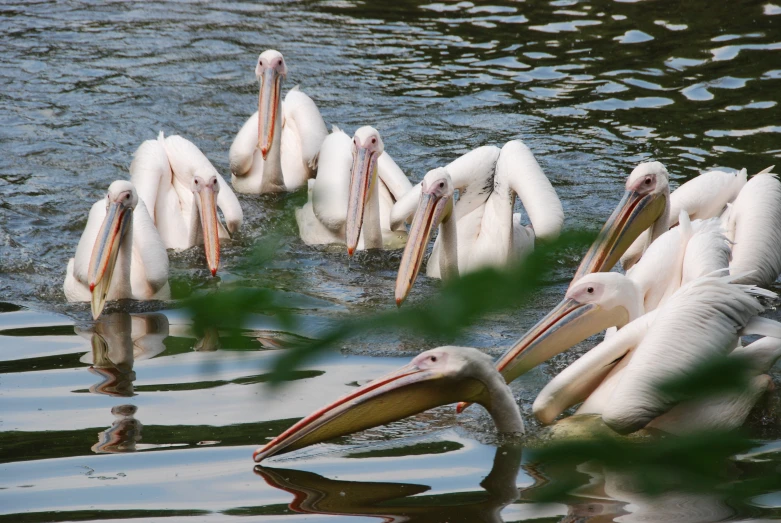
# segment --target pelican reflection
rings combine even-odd
[[[420,497],[413,497],[428,491],[431,487],[425,485],[401,483],[344,481],[329,479],[312,472],[291,469],[271,468],[258,465],[254,470],[271,486],[293,494],[294,498],[288,507],[297,513],[375,517],[385,522],[431,523],[436,522],[479,522],[494,523],[503,522],[501,511],[520,497],[516,481],[521,465],[521,447],[516,445],[505,445],[497,449],[491,471],[481,483],[484,493],[466,492],[459,495]]]
[[[90,392],[120,397],[134,396],[133,383],[136,377],[133,368],[134,362],[152,358],[166,350],[163,341],[169,336],[169,326],[167,317],[159,313],[131,315],[127,313],[121,312],[99,317],[92,328],[86,329],[75,327],[76,333],[91,341],[92,349],[79,360],[90,365],[89,370],[101,378],[100,382],[90,387]]]
[[[137,450],[136,445],[141,439],[141,433],[143,425],[133,417],[137,411],[137,406],[126,404],[116,406],[111,409],[111,412],[115,417],[111,427],[104,431],[98,434],[98,442],[90,448],[92,451],[99,454],[104,453],[121,453],[134,452]]]

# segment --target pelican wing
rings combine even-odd
[[[319,111],[313,100],[296,86],[286,95],[283,105],[284,122],[282,127],[293,126],[296,131],[297,144],[300,149],[300,156],[305,166],[312,171],[317,170],[318,157],[321,146],[328,134],[327,128]],[[257,143],[257,123],[255,129],[255,143]],[[282,147],[288,146],[283,140]]]
[[[130,167],[130,177],[139,197],[145,204],[153,221],[156,221],[156,212],[159,196],[171,188],[172,174],[164,144],[165,139],[161,130],[157,140],[145,140],[135,152]]]
[[[536,237],[545,240],[556,240],[563,226],[564,216],[563,208],[555,190],[539,165],[529,148],[521,140],[515,140],[507,143],[502,149],[497,161],[496,172],[498,180],[507,180],[511,188],[520,198],[532,224]]]
[[[730,209],[727,226],[728,236],[734,243],[730,268],[732,274],[749,273],[740,279],[740,283],[750,283],[766,286],[775,281],[781,272],[781,184],[774,174],[765,173],[754,176],[745,186]]]
[[[258,122],[259,116],[257,110],[244,124],[236,136],[230,148],[229,157],[230,169],[232,174],[238,177],[246,176],[250,173],[253,163],[253,161],[258,142]]]
[[[729,202],[734,201],[746,183],[748,171],[744,170],[729,172],[716,170],[707,172],[683,184],[670,194],[670,228],[677,224],[680,212],[684,210],[691,220],[718,217]]]
[[[352,163],[352,141],[350,137],[335,126],[333,132],[326,137],[320,149],[317,174],[311,194],[313,211],[318,220],[328,229],[334,231],[340,231],[344,226],[346,219],[348,205],[350,178]]]
[[[140,197],[133,214],[133,242],[131,272],[131,286],[134,297],[138,299],[151,299],[168,283],[169,263],[166,248],[148,212],[143,200]],[[165,299],[171,296],[158,296]]]
[[[681,288],[659,309],[649,330],[626,367],[603,414],[603,420],[613,429],[622,433],[634,432],[674,406],[679,399],[669,396],[661,388],[672,379],[683,379],[711,358],[728,353],[735,345],[739,330],[764,308],[751,293],[752,287],[730,283],[731,277],[707,277],[696,280]]]

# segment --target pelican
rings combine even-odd
[[[293,191],[303,186],[316,172],[320,147],[327,135],[326,126],[314,102],[296,86],[287,93],[283,104],[281,98],[282,83],[288,73],[283,55],[276,50],[267,50],[260,54],[255,71],[260,87],[258,102],[258,111],[251,116],[240,130],[231,146],[229,155],[233,186],[238,192],[258,194],[276,192]]]
[[[735,345],[739,334],[767,334],[776,338],[773,343],[746,347],[743,356],[751,358],[751,373],[765,373],[781,354],[781,324],[755,316],[764,309],[754,295],[776,296],[768,291],[730,283],[732,276],[699,278],[680,289],[663,308],[639,318],[566,369],[545,388],[535,403],[535,415],[548,422],[566,408],[587,398],[582,409],[591,401],[596,404],[606,425],[620,433],[634,432],[652,423],[671,432],[684,431],[692,427],[695,418],[703,428],[735,428],[741,424],[764,386],[769,386],[769,378],[760,376],[760,381],[753,380],[750,390],[732,394],[731,401],[719,398],[676,403],[663,393],[662,387],[667,379],[686,375],[711,357],[728,353]],[[486,408],[500,433],[523,434],[524,424],[512,394],[488,356],[473,348],[441,347],[420,354],[404,367],[364,385],[306,417],[253,453],[256,462],[330,439],[401,419],[425,410],[459,400],[478,402]],[[622,369],[623,379],[610,380]],[[688,416],[680,416],[680,411],[689,412]]]
[[[732,272],[744,275],[740,282],[766,286],[773,282],[781,272],[781,183],[771,171],[771,167],[754,176],[741,187],[733,204],[728,207],[729,197],[740,184],[742,174],[734,175],[737,181],[720,184],[729,189],[722,192],[721,200],[715,204],[710,202],[710,210],[727,206],[728,215],[723,215],[727,228],[727,237],[734,242],[732,252],[733,262],[740,261],[731,267]],[[659,162],[641,163],[627,179],[624,197],[604,226],[582,261],[572,281],[576,282],[588,273],[610,270],[636,239],[647,230],[642,245],[641,253],[671,226],[671,207],[667,169]],[[704,203],[698,207],[691,203],[691,199],[682,197],[677,201],[689,215],[702,214],[704,218],[709,213]],[[683,194],[690,195],[693,191],[687,189]],[[634,257],[626,263],[631,266]]]
[[[87,223],[76,250],[75,257],[69,260],[64,285],[64,291],[68,301],[90,301],[93,318],[97,319],[101,313],[107,300],[128,299],[148,300],[155,299],[170,300],[170,288],[168,282],[168,259],[165,247],[143,202],[130,182],[119,179],[110,184],[106,198],[98,201],[92,206]]]
[[[747,172],[745,168],[738,172],[715,170],[704,173],[683,184],[670,194],[668,228],[677,225],[680,213],[684,211],[690,220],[714,218],[720,216],[729,203],[733,202],[747,181]],[[621,257],[621,265],[626,270],[630,269],[640,258],[650,244],[649,237],[649,231],[645,231],[635,240]],[[663,165],[653,166],[662,175],[669,179],[669,175]]]
[[[609,427],[620,433],[632,433],[646,426],[674,433],[708,430],[727,430],[739,427],[758,398],[772,383],[766,373],[781,355],[781,323],[756,316],[764,309],[756,296],[777,297],[774,293],[754,287],[733,283],[737,276],[699,278],[683,287],[662,307],[633,321],[604,342],[588,352],[554,378],[539,394],[533,406],[535,415],[542,423],[550,423],[562,412],[571,406],[584,401],[576,414],[598,414]],[[725,355],[734,358],[745,358],[749,363],[750,381],[747,390],[682,402],[661,390],[664,383],[676,378],[684,378],[712,358]],[[767,336],[745,347],[735,348],[741,335],[756,334]]]
[[[165,137],[161,131],[156,140],[147,140],[137,149],[130,167],[131,180],[148,209],[166,247],[181,250],[203,243],[209,269],[212,275],[216,275],[220,259],[220,238],[227,239],[240,228],[243,218],[243,213],[237,197],[202,152],[191,142],[177,135]],[[223,215],[225,226],[220,222],[217,212],[218,206]]]
[[[384,143],[377,130],[369,126],[359,128],[352,139],[335,125],[333,131],[325,140],[321,146],[317,177],[309,182],[308,202],[295,212],[301,238],[307,245],[328,244],[346,244],[349,256],[357,249],[394,249],[403,247],[407,235],[403,220],[391,226],[390,220],[391,208],[395,202],[411,189],[412,185],[384,148]]]
[[[480,403],[488,410],[499,432],[511,434],[524,433],[524,424],[509,387],[495,370],[490,357],[473,348],[448,346],[434,349],[421,353],[407,365],[385,376],[368,383],[298,422],[255,452],[253,456],[257,463],[271,456],[298,449],[333,438],[402,419],[437,406],[464,400]]]
[[[427,266],[427,276],[447,279],[485,267],[501,267],[533,250],[535,239],[552,240],[558,237],[564,220],[563,210],[558,196],[528,147],[520,139],[507,143],[501,150],[494,146],[484,146],[467,153],[444,168],[435,169],[427,173],[423,180],[393,206],[391,225],[395,226],[415,212],[410,234],[401,262],[396,285],[396,301],[399,306],[408,295],[420,269],[426,245],[438,225],[440,230]],[[531,226],[521,226],[521,215],[512,213],[516,194],[520,198],[531,220]],[[459,193],[458,203],[453,202],[456,189]]]

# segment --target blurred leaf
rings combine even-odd
[[[549,274],[552,268],[551,257],[569,248],[582,248],[589,245],[594,238],[593,234],[576,231],[564,233],[558,240],[540,246],[524,260],[506,270],[486,269],[467,274],[456,280],[447,283],[440,293],[415,306],[403,306],[398,310],[390,310],[368,315],[348,316],[317,339],[309,342],[295,345],[280,355],[274,366],[275,378],[271,383],[279,383],[287,379],[288,375],[311,357],[333,346],[341,340],[362,332],[405,329],[417,334],[454,339],[464,329],[488,313],[521,305]]]

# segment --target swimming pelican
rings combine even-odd
[[[641,253],[674,223],[670,215],[672,206],[670,201],[667,171],[660,162],[641,163],[629,176],[624,197],[604,226],[582,261],[573,279],[573,283],[589,272],[609,271],[622,255],[638,237],[648,229],[642,244]],[[742,186],[734,203],[728,207],[728,237],[734,241],[732,252],[733,260],[740,260],[739,264],[732,267],[733,272],[743,274],[741,282],[766,286],[773,282],[781,272],[781,183],[770,171],[772,167],[756,175]],[[737,174],[722,184],[713,183],[714,188],[725,187],[718,202],[696,206],[689,197],[693,192],[687,189],[678,201],[682,207],[686,204],[690,208],[684,209],[689,215],[707,214],[714,209],[721,209],[729,203],[729,197],[740,184],[742,174]],[[739,234],[743,241],[737,241]],[[746,190],[744,197],[739,196]]]
[[[243,213],[237,197],[203,153],[191,142],[177,135],[165,137],[161,131],[157,140],[146,140],[136,151],[130,167],[130,176],[139,196],[146,205],[166,247],[178,250],[185,249],[203,243],[208,265],[212,275],[216,275],[220,258],[220,238],[227,239],[238,230],[243,220]],[[218,206],[224,217],[226,226],[220,222],[217,212]]]
[[[681,211],[685,211],[690,220],[714,218],[720,216],[729,203],[733,202],[747,181],[747,172],[745,168],[738,172],[715,170],[704,173],[684,183],[670,194],[668,227],[673,227],[677,224]],[[648,240],[649,231],[645,231],[634,241],[621,258],[621,265],[626,270],[630,269],[641,257],[650,244]],[[667,171],[660,163],[661,168],[659,170],[665,177],[669,178]]]
[[[335,125],[333,131],[325,140],[321,147],[317,177],[309,182],[309,195],[307,203],[295,212],[301,239],[308,245],[327,244],[346,244],[349,256],[357,249],[393,249],[403,247],[407,235],[403,220],[391,226],[390,220],[391,208],[395,202],[411,189],[412,185],[384,148],[384,144],[377,130],[369,126],[359,128],[352,139]]]
[[[710,358],[730,351],[735,345],[739,334],[757,333],[781,337],[781,324],[755,315],[764,309],[753,294],[775,296],[768,291],[729,283],[731,277],[705,277],[691,282],[670,299],[663,309],[643,316],[603,343],[611,349],[595,349],[585,355],[576,369],[571,366],[554,379],[537,399],[541,406],[534,411],[544,421],[551,420],[564,409],[588,397],[584,406],[594,397],[594,402],[610,389],[609,401],[600,402],[602,418],[609,427],[620,433],[633,432],[654,422],[670,432],[686,430],[696,418],[704,428],[734,428],[743,422],[751,406],[758,397],[756,385],[768,386],[770,379],[762,378],[747,391],[731,395],[740,401],[726,401],[722,398],[675,403],[663,394],[662,387],[668,379],[685,375]],[[525,431],[520,412],[508,387],[487,356],[476,349],[460,347],[440,347],[420,354],[404,367],[364,385],[303,419],[253,453],[256,463],[277,454],[288,452],[379,425],[389,423],[431,408],[461,400],[478,402],[486,408],[500,433],[518,434]],[[753,367],[750,372],[764,373],[781,354],[781,343],[745,347]],[[690,411],[686,420],[674,414],[677,408]],[[609,380],[620,369],[624,369],[624,380]],[[666,414],[670,422],[660,423]]]
[[[64,285],[64,291],[68,301],[90,301],[93,316],[96,320],[104,308],[106,300],[129,299],[147,300],[154,299],[170,299],[170,289],[168,283],[168,257],[162,241],[143,201],[139,198],[133,185],[129,181],[119,180],[110,184],[106,198],[98,201],[92,206],[87,223],[76,250],[75,257],[69,260]]]
[[[512,394],[502,378],[495,370],[490,357],[473,348],[461,347],[440,347],[422,353],[401,369],[366,384],[298,422],[253,454],[256,463],[273,455],[291,451],[333,438],[402,419],[437,406],[464,400],[480,403],[489,411],[499,432],[511,434],[524,433],[524,425]]]
[[[303,186],[316,172],[320,147],[327,135],[326,126],[314,102],[296,86],[287,93],[283,104],[281,100],[282,83],[288,73],[283,55],[276,50],[267,50],[260,54],[255,71],[260,87],[257,112],[250,117],[238,133],[231,146],[229,156],[233,187],[239,192],[257,194],[275,192],[293,191]]]
[[[501,150],[494,146],[479,147],[457,159],[444,168],[435,169],[427,173],[424,179],[394,205],[391,217],[392,227],[415,212],[410,234],[401,262],[396,285],[396,301],[399,306],[408,295],[420,269],[424,252],[430,237],[438,225],[440,230],[427,266],[427,276],[450,278],[485,267],[501,267],[533,250],[535,239],[552,240],[558,237],[564,220],[563,210],[558,196],[528,147],[519,140],[507,142]],[[531,226],[522,226],[520,213],[512,214],[516,195],[520,198],[530,218]],[[458,203],[453,202],[456,189],[459,193]]]
[[[648,426],[676,433],[698,430],[731,429],[742,424],[751,407],[771,382],[765,374],[781,354],[781,323],[756,316],[764,309],[756,296],[777,297],[774,293],[751,286],[734,284],[735,276],[700,278],[684,286],[660,308],[633,321],[561,372],[538,395],[533,408],[536,416],[544,423],[550,423],[564,410],[582,401],[578,414],[599,414],[607,425],[619,433],[629,433]],[[671,379],[684,378],[711,359],[724,355],[746,358],[750,364],[750,386],[746,391],[724,393],[719,396],[679,403],[680,399],[663,392],[662,386]],[[735,349],[740,335],[757,334],[769,336],[742,348]]]

